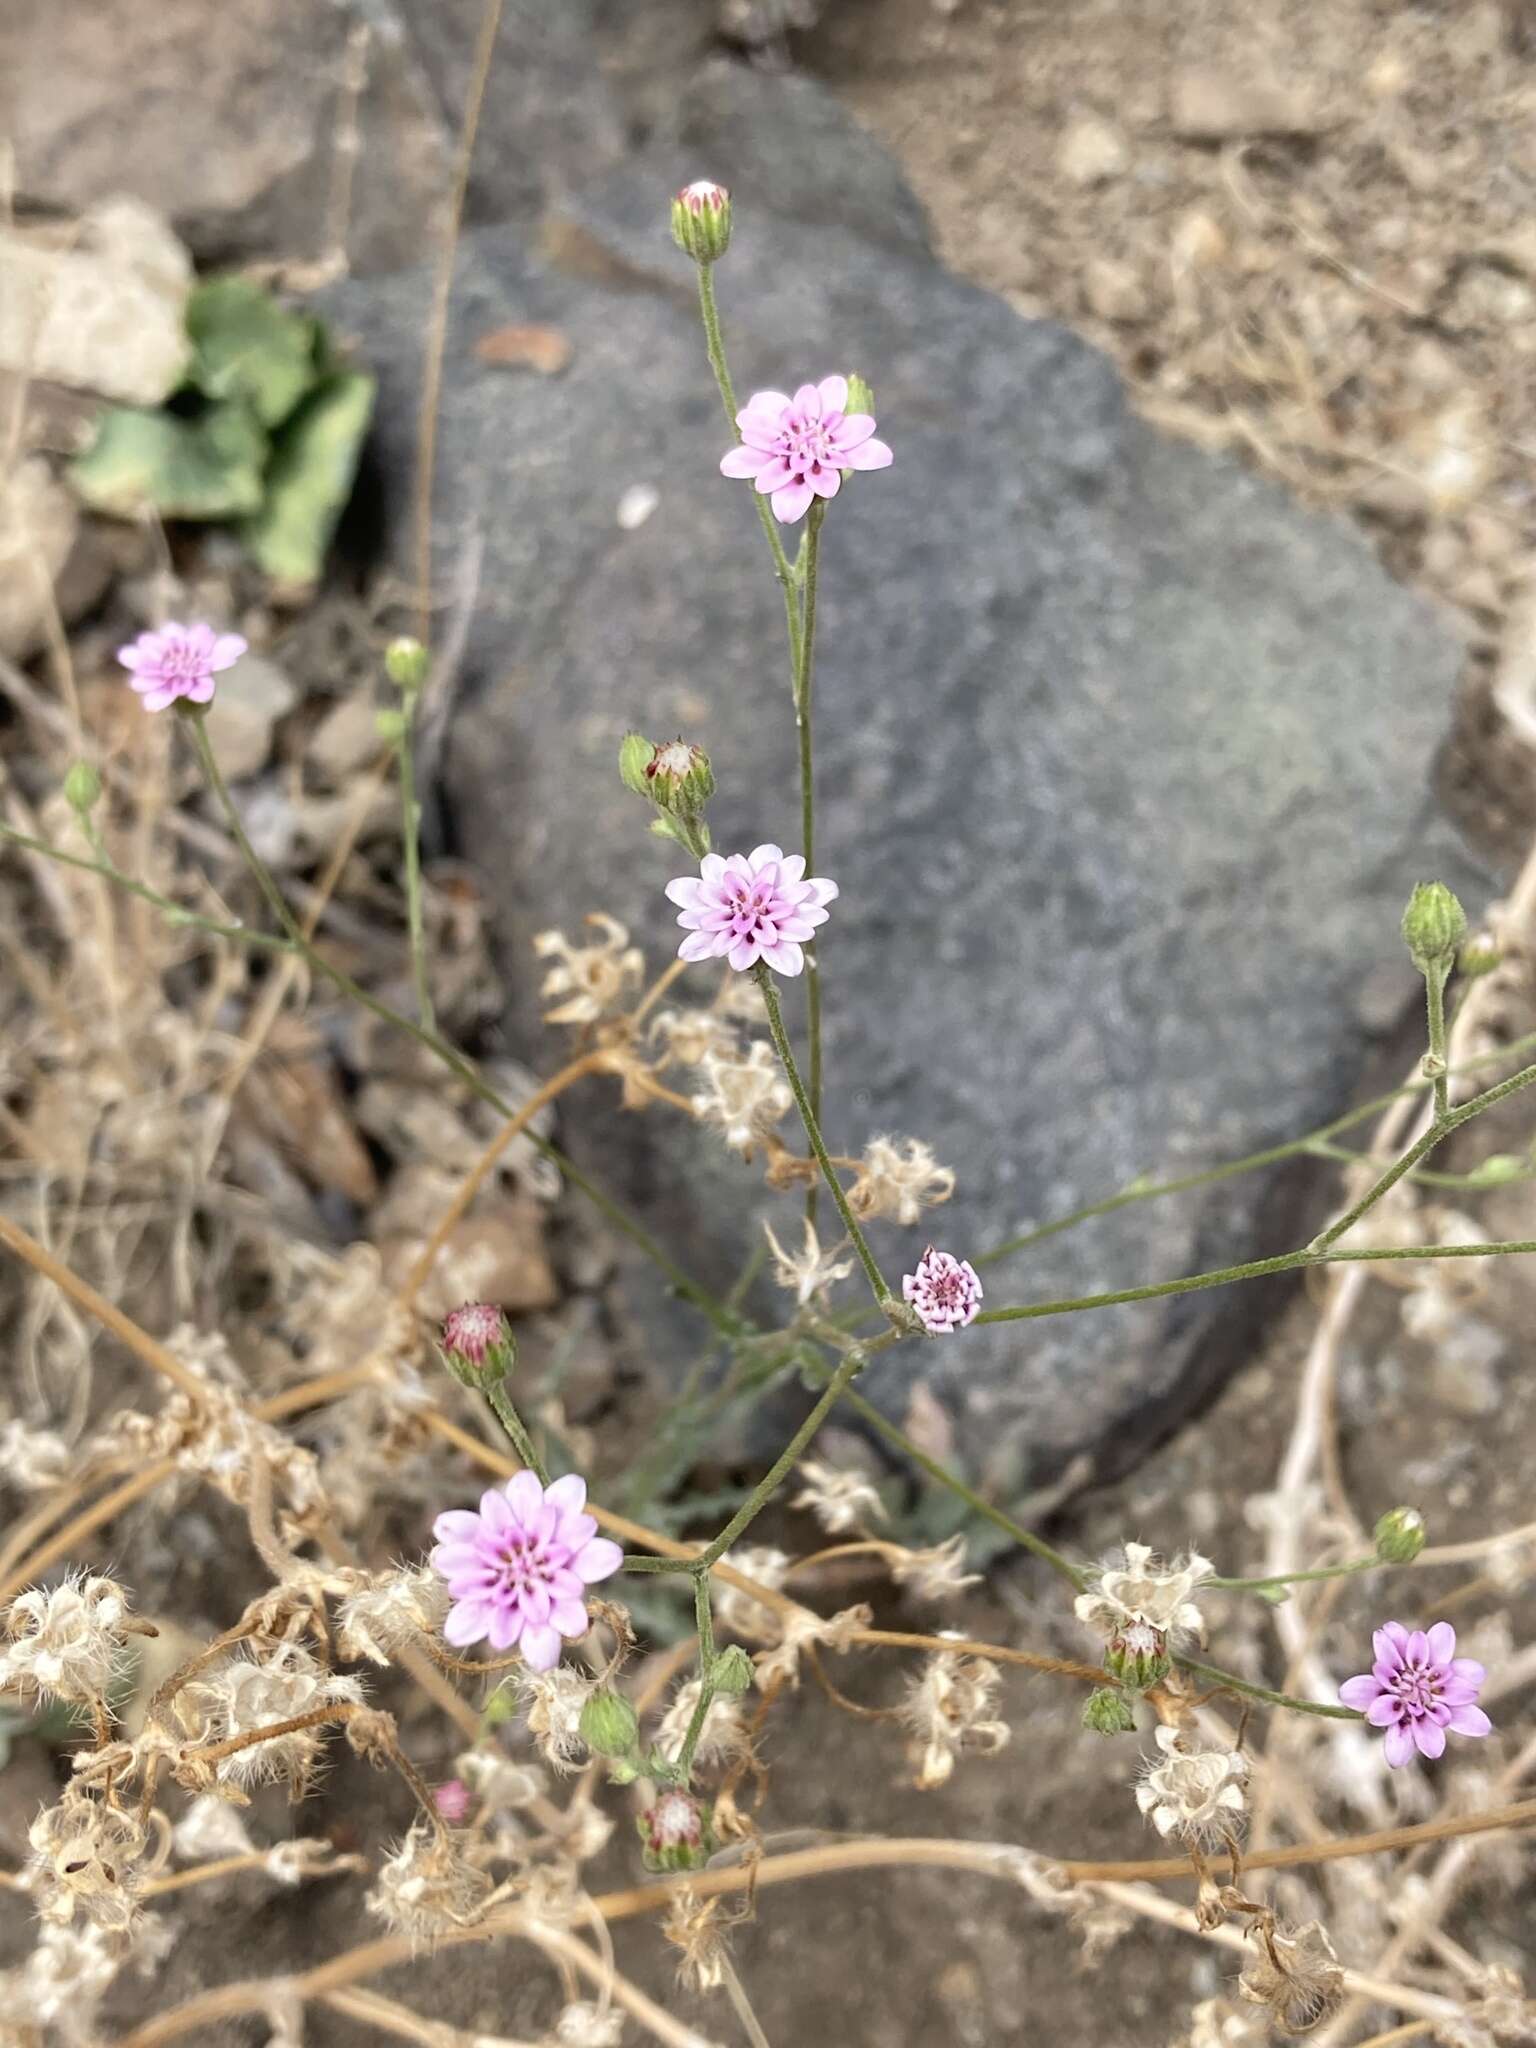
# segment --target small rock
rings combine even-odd
[[[616,509],[616,520],[622,530],[628,532],[636,531],[652,516],[660,501],[660,494],[654,486],[647,484],[636,484],[627,488],[621,496]]]
[[[1107,182],[1123,174],[1130,164],[1130,150],[1122,133],[1107,121],[1094,117],[1084,117],[1073,122],[1064,133],[1057,152],[1057,168],[1071,183],[1085,187]]]
[[[496,329],[480,337],[473,346],[478,359],[488,365],[531,369],[545,376],[557,375],[569,365],[572,355],[572,346],[567,336],[555,328],[541,325],[511,324]]]
[[[153,406],[162,402],[181,380],[189,349],[182,315],[191,280],[191,263],[184,249],[156,214],[134,202],[119,199],[91,211],[63,247],[57,230],[0,232],[0,368],[22,377],[45,379],[129,404]]]
[[[261,655],[247,654],[221,677],[216,695],[205,713],[206,728],[222,772],[228,780],[244,780],[259,773],[269,758],[275,726],[293,708],[298,696],[294,686],[282,670]]]
[[[1149,309],[1146,293],[1140,276],[1128,263],[1107,257],[1094,257],[1085,266],[1083,288],[1085,300],[1090,310],[1100,318],[1111,322],[1132,323],[1145,318]]]
[[[1430,1374],[1430,1390],[1434,1399],[1457,1414],[1471,1417],[1495,1414],[1501,1405],[1501,1387],[1496,1367],[1508,1348],[1502,1333],[1480,1319],[1469,1315],[1461,1320],[1453,1334],[1437,1347]]]
[[[1200,209],[1192,209],[1179,217],[1170,238],[1170,256],[1176,272],[1213,268],[1226,258],[1229,246],[1228,237],[1218,222],[1209,214]]]
[[[1251,136],[1297,136],[1317,133],[1325,124],[1310,96],[1298,87],[1211,69],[1200,68],[1183,71],[1174,81],[1170,97],[1170,119],[1175,132],[1183,141],[1220,142]]]
[[[21,461],[7,477],[0,475],[0,652],[12,660],[25,660],[42,645],[52,592],[75,543],[81,516],[73,496],[55,479],[47,462],[37,456]]]
[[[377,707],[370,695],[358,693],[347,696],[328,713],[311,736],[306,756],[326,784],[337,787],[372,761],[383,749],[376,727]]]

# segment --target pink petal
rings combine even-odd
[[[728,872],[738,875],[744,880],[749,881],[753,880],[753,872],[745,856],[740,854],[733,854],[725,861],[725,867]]]
[[[785,857],[781,848],[773,843],[765,843],[755,847],[747,857],[748,864],[754,875],[769,863],[781,865]]]
[[[797,474],[784,458],[776,456],[760,469],[754,480],[754,487],[762,496],[793,486]]]
[[[1465,1703],[1452,1706],[1448,1724],[1449,1728],[1459,1734],[1475,1737],[1483,1737],[1492,1733],[1492,1723],[1484,1710],[1472,1703]]]
[[[572,1561],[572,1567],[583,1583],[591,1584],[611,1576],[620,1569],[623,1559],[623,1553],[619,1545],[610,1539],[599,1537],[587,1542]]]
[[[562,1514],[580,1515],[585,1506],[587,1495],[586,1481],[578,1473],[569,1473],[556,1480],[545,1490],[544,1499]]]
[[[824,905],[837,898],[840,893],[839,886],[836,882],[827,878],[810,878],[804,886],[813,893],[810,899],[817,906]]]
[[[688,933],[678,948],[678,958],[688,962],[698,962],[714,957],[717,951],[714,934],[696,931]]]
[[[738,939],[730,946],[727,956],[730,966],[737,971],[745,971],[753,965],[759,956],[759,949],[755,937],[743,937]]]
[[[1387,1730],[1384,1743],[1384,1752],[1387,1764],[1394,1768],[1402,1767],[1410,1761],[1414,1753],[1414,1741],[1406,1725],[1399,1724]]]
[[[780,857],[781,878],[785,883],[792,886],[799,884],[803,877],[805,868],[805,857],[798,855]]]
[[[1455,1629],[1448,1622],[1438,1621],[1427,1631],[1427,1643],[1430,1657],[1433,1662],[1442,1666],[1450,1664],[1455,1655],[1456,1639]]]
[[[210,667],[216,671],[221,671],[233,665],[248,651],[248,642],[239,634],[227,633],[215,637],[210,656]]]
[[[211,626],[204,622],[195,622],[186,635],[186,643],[189,651],[206,658],[211,653],[215,643],[215,635]]]
[[[507,1482],[505,1489],[506,1500],[516,1521],[525,1525],[531,1523],[538,1514],[544,1502],[544,1490],[536,1475],[531,1470],[523,1469]]]
[[[803,957],[800,945],[787,938],[776,945],[762,947],[762,956],[775,971],[787,977],[796,977],[802,972]]]
[[[131,671],[140,671],[158,662],[160,649],[150,649],[142,640],[120,647],[115,654],[117,662]]]
[[[823,417],[830,413],[846,411],[848,395],[848,379],[844,376],[835,374],[821,379],[818,388]]]
[[[884,443],[876,439],[870,439],[846,453],[842,466],[858,471],[872,471],[889,467],[893,460],[892,450]]]
[[[486,1491],[481,1497],[480,1512],[482,1522],[487,1525],[485,1534],[492,1535],[503,1533],[512,1527],[513,1515],[505,1489],[493,1488]]]
[[[1380,1693],[1379,1683],[1373,1675],[1365,1674],[1347,1679],[1339,1688],[1339,1698],[1342,1703],[1363,1713],[1369,1709]]]
[[[483,1604],[466,1601],[452,1607],[444,1623],[443,1632],[446,1642],[456,1647],[468,1647],[484,1639],[491,1616]]]
[[[1479,1690],[1487,1678],[1485,1667],[1475,1659],[1459,1658],[1452,1661],[1449,1668],[1449,1678],[1455,1682],[1467,1684]]]
[[[596,1536],[599,1524],[591,1514],[562,1515],[560,1536],[573,1555]]]
[[[1402,1720],[1405,1710],[1402,1700],[1393,1694],[1382,1693],[1370,1702],[1365,1711],[1366,1719],[1374,1726],[1380,1728],[1390,1728]]]
[[[701,861],[701,875],[704,882],[710,884],[716,883],[726,871],[725,859],[716,853],[707,853]]]
[[[844,418],[829,436],[830,444],[835,453],[845,455],[869,440],[875,434],[876,422],[873,416],[865,414],[854,414]]]
[[[841,486],[841,474],[837,468],[820,467],[811,473],[812,486],[817,495],[829,500],[836,496]]]
[[[522,1633],[520,1646],[524,1660],[531,1669],[542,1672],[552,1669],[559,1659],[561,1651],[561,1636],[555,1627],[546,1623],[542,1626],[526,1628]]]
[[[1388,1622],[1373,1634],[1373,1645],[1377,1659],[1396,1670],[1402,1667],[1408,1640],[1408,1632],[1399,1622]]]
[[[551,1609],[550,1622],[562,1637],[577,1639],[584,1635],[590,1625],[590,1620],[586,1607],[580,1599],[558,1600]]]
[[[670,901],[687,909],[693,909],[697,907],[703,886],[699,880],[689,877],[681,877],[666,883],[664,893]]]
[[[1443,1755],[1446,1745],[1445,1729],[1431,1720],[1422,1718],[1412,1723],[1412,1737],[1419,1751],[1425,1758],[1436,1759]]]
[[[816,385],[806,384],[798,388],[794,395],[793,406],[795,411],[810,420],[819,420],[822,415],[822,402],[820,392]]]
[[[743,412],[737,414],[737,425],[741,425],[744,417],[748,414],[760,417],[769,416],[777,422],[782,415],[791,408],[792,402],[787,394],[774,390],[764,390],[753,394]]]
[[[803,517],[814,497],[814,492],[808,483],[790,484],[773,492],[771,501],[774,513],[781,523],[793,524]]]
[[[479,1534],[480,1526],[479,1516],[468,1510],[452,1510],[440,1514],[433,1523],[433,1534],[441,1542],[471,1539]]]
[[[782,438],[783,429],[777,417],[744,413],[738,416],[738,427],[745,447],[766,453],[772,453]]]
[[[145,709],[151,712],[157,712],[169,707],[176,701],[179,693],[175,685],[158,684],[145,691],[141,699]]]
[[[1428,1638],[1423,1630],[1415,1630],[1409,1634],[1404,1651],[1404,1659],[1406,1664],[1422,1666],[1428,1662]]]
[[[492,1647],[499,1652],[506,1651],[518,1642],[523,1628],[523,1617],[521,1609],[500,1601],[492,1607],[489,1617],[488,1639]]]
[[[719,466],[722,475],[732,478],[755,478],[774,458],[771,451],[744,445],[732,448],[721,458]]]
[[[195,676],[186,684],[185,693],[189,700],[196,703],[206,703],[211,701],[215,693],[215,681],[212,674]]]
[[[532,1581],[524,1585],[519,1597],[525,1628],[537,1628],[545,1626],[548,1622],[553,1603],[547,1586]]]

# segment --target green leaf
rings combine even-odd
[[[214,520],[249,514],[260,508],[269,446],[265,431],[242,402],[211,407],[196,420],[161,411],[114,407],[103,414],[93,444],[70,467],[70,477],[77,492],[92,509],[119,516],[133,516],[148,506],[171,518]]]
[[[303,587],[318,581],[331,537],[352,489],[375,398],[375,379],[363,372],[343,371],[329,377],[313,391],[276,437],[264,503],[241,531],[262,571],[282,585]]]
[[[244,398],[264,426],[272,429],[287,419],[318,380],[321,329],[313,318],[287,311],[262,286],[233,275],[197,286],[188,298],[185,320],[194,351],[189,371],[190,381],[213,400]]]

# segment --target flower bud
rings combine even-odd
[[[1527,1177],[1530,1170],[1527,1162],[1516,1155],[1506,1154],[1492,1154],[1476,1165],[1467,1175],[1468,1184],[1478,1188],[1483,1188],[1504,1185]]]
[[[1444,884],[1433,882],[1419,884],[1414,891],[1402,918],[1402,934],[1415,965],[1423,973],[1448,973],[1467,930],[1467,920],[1458,899]]]
[[[417,640],[411,637],[399,637],[391,642],[385,653],[385,667],[387,675],[403,692],[412,693],[420,688],[426,677],[428,665],[427,649]]]
[[[638,1716],[632,1702],[623,1694],[608,1688],[600,1688],[587,1699],[581,1711],[579,1725],[581,1737],[595,1754],[613,1758],[628,1758],[633,1755],[639,1732]]]
[[[679,738],[674,741],[656,746],[643,771],[648,792],[661,809],[678,814],[696,814],[714,793],[715,783],[709,758],[700,748]]]
[[[102,796],[102,782],[100,773],[92,762],[78,758],[71,764],[64,781],[63,790],[66,801],[75,812],[83,818],[89,814]]]
[[[1422,1515],[1415,1508],[1399,1507],[1383,1515],[1374,1527],[1373,1538],[1377,1558],[1385,1564],[1408,1564],[1418,1557],[1426,1543],[1426,1530]]]
[[[451,1826],[461,1825],[468,1816],[472,1801],[468,1786],[460,1779],[454,1778],[439,1784],[433,1791],[433,1804],[439,1816]]]
[[[1165,1678],[1171,1667],[1165,1633],[1147,1624],[1137,1622],[1112,1637],[1106,1645],[1104,1660],[1105,1670],[1127,1690],[1140,1693]]]
[[[695,1796],[678,1786],[662,1789],[653,1804],[635,1820],[643,1846],[642,1859],[647,1869],[658,1871],[675,1871],[700,1867],[713,1847],[708,1811]]]
[[[868,382],[857,373],[850,373],[847,378],[848,390],[845,412],[847,416],[862,415],[874,415],[874,394]]]
[[[712,264],[726,253],[731,236],[731,202],[727,189],[705,178],[688,185],[674,197],[671,210],[671,226],[673,237],[679,248],[701,265]]]
[[[750,1656],[740,1645],[731,1644],[720,1654],[713,1667],[712,1679],[714,1692],[729,1696],[739,1696],[749,1691],[755,1679],[755,1667]]]
[[[1494,937],[1485,930],[1472,935],[1462,947],[1457,960],[1458,971],[1467,979],[1478,978],[1490,972],[1502,963],[1504,954]]]
[[[516,1360],[516,1343],[504,1312],[494,1304],[464,1304],[444,1317],[439,1340],[440,1353],[448,1370],[464,1385],[479,1389],[502,1382]]]
[[[654,744],[638,732],[629,732],[622,741],[619,756],[619,772],[625,787],[640,796],[650,797],[652,793],[647,771],[650,763],[658,750]]]
[[[1134,1713],[1121,1692],[1111,1688],[1098,1688],[1090,1695],[1083,1712],[1083,1725],[1087,1730],[1104,1735],[1111,1735],[1133,1732],[1135,1727]]]

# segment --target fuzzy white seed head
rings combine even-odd
[[[25,1590],[13,1600],[4,1620],[9,1643],[0,1659],[0,1688],[10,1687],[28,1695],[89,1704],[104,1700],[124,1667],[129,1609],[128,1596],[120,1585],[104,1577],[73,1575],[54,1588]]]
[[[1145,1776],[1136,1791],[1137,1805],[1163,1836],[1205,1845],[1236,1838],[1245,1818],[1244,1788],[1249,1774],[1248,1760],[1238,1751],[1194,1748],[1176,1729],[1161,1725],[1155,1732],[1161,1756],[1146,1760]]]

